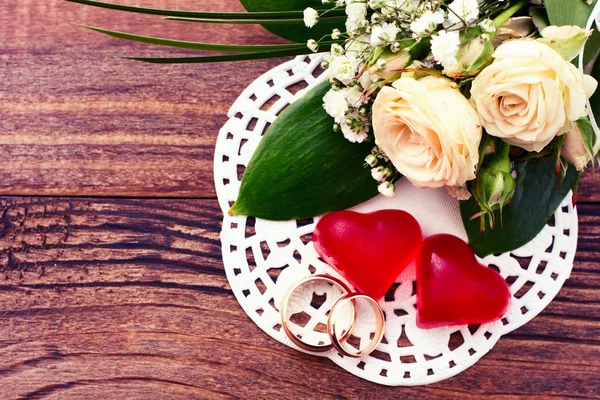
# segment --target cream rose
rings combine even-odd
[[[583,74],[574,66],[561,58],[561,56],[549,47],[533,40],[524,39],[505,42],[496,49],[493,63],[482,71],[473,82],[471,92],[471,101],[478,111],[483,126],[489,134],[501,138],[508,143],[526,150],[539,152],[557,136],[565,133],[571,126],[571,122],[586,115],[586,100],[594,93],[597,83],[592,77]]]
[[[423,187],[459,186],[475,178],[475,170],[478,159],[478,147],[481,140],[482,130],[477,113],[466,98],[454,87],[449,79],[431,76],[417,79],[411,74],[404,74],[400,79],[393,83],[392,87],[386,86],[380,91],[373,105],[373,127],[377,146],[384,151],[396,168],[416,186]]]

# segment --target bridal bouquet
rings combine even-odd
[[[238,199],[229,212],[233,215],[246,215],[275,220],[302,219],[354,206],[381,193],[386,196],[403,195],[395,192],[395,183],[402,178],[421,188],[444,188],[461,202],[461,211],[472,249],[480,256],[510,251],[532,240],[547,222],[568,192],[576,187],[581,172],[596,156],[600,147],[594,113],[600,111],[599,95],[595,95],[600,66],[598,59],[600,36],[587,25],[595,1],[575,0],[424,0],[325,0],[321,2],[290,0],[269,1],[241,0],[249,13],[211,13],[150,9],[86,0],[69,1],[125,11],[153,14],[191,23],[255,23],[294,43],[278,45],[247,46],[185,42],[135,35],[96,28],[92,29],[124,39],[182,48],[232,53],[224,55],[174,58],[134,58],[143,61],[158,63],[224,62],[325,52],[322,64],[328,76],[281,113],[269,128],[245,171]]]

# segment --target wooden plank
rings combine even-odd
[[[169,21],[153,16],[144,16],[77,5],[61,0],[25,0],[0,3],[0,146],[0,193],[8,195],[56,195],[202,197],[215,196],[212,181],[212,157],[218,131],[226,119],[228,108],[248,84],[282,60],[203,65],[152,65],[117,59],[117,56],[187,54],[191,52],[122,41],[80,28],[70,23],[80,23],[142,34],[208,42],[237,43],[273,43],[281,41],[259,26],[206,25]],[[243,11],[238,0],[199,2],[190,0],[155,0],[144,2],[146,6],[214,11]]]
[[[437,384],[415,388],[392,388],[379,386],[352,376],[327,360],[302,354],[273,341],[248,319],[230,291],[222,266],[218,234],[222,215],[215,200],[181,200],[0,198],[0,391],[5,399],[48,397],[52,399],[123,398],[132,399],[165,398],[277,398],[283,393],[289,398],[350,398],[354,399],[441,398],[457,399],[571,397],[600,398],[600,351],[600,259],[594,247],[584,247],[578,255],[574,273],[557,298],[542,315],[506,337],[476,365],[456,377]],[[600,217],[595,204],[580,205],[582,242],[594,241],[600,234]]]
[[[23,0],[18,2],[3,2],[0,6],[0,149],[0,194],[12,195],[195,197],[200,198],[215,197],[212,179],[213,150],[218,131],[225,121],[228,108],[249,83],[283,60],[254,61],[214,65],[183,65],[162,66],[142,64],[115,58],[124,55],[149,55],[186,54],[190,52],[125,42],[84,30],[69,23],[81,23],[143,34],[201,41],[231,43],[275,43],[281,41],[258,26],[201,25],[179,22],[166,22],[158,17],[136,15],[82,6],[59,0]],[[584,176],[579,198],[583,202],[600,201],[600,187],[597,175]],[[238,0],[201,1],[202,8],[210,11],[242,11]],[[144,2],[146,6],[194,9],[200,5],[194,0],[153,0]],[[132,0],[128,4],[140,4]]]

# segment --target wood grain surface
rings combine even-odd
[[[417,388],[389,388],[358,379],[326,360],[302,354],[272,340],[250,321],[232,295],[223,270],[218,233],[222,216],[215,197],[212,179],[212,156],[217,131],[226,119],[227,109],[247,84],[282,60],[199,66],[152,66],[123,61],[114,56],[181,54],[185,52],[118,41],[75,27],[74,22],[139,33],[193,40],[248,43],[279,41],[257,26],[198,26],[83,7],[59,0],[0,2],[0,155],[0,261],[0,399],[274,399],[355,399],[600,398],[600,194],[598,173],[587,173],[579,192],[580,237],[574,272],[552,304],[530,323],[501,339],[493,350],[472,368],[444,382]],[[120,0],[124,3],[169,8],[240,11],[237,0],[193,1],[189,0]]]

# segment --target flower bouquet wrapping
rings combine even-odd
[[[570,191],[576,192],[580,174],[594,162],[600,148],[600,132],[593,114],[600,111],[599,94],[595,94],[600,74],[600,34],[590,28],[598,8],[593,0],[451,0],[368,0],[278,1],[241,0],[248,13],[216,13],[151,9],[87,0],[68,0],[78,3],[124,11],[165,16],[169,19],[197,23],[259,24],[292,43],[251,46],[177,41],[87,27],[119,38],[159,45],[229,53],[212,56],[132,59],[154,63],[188,63],[225,62],[324,53],[321,66],[326,76],[280,113],[265,133],[249,161],[228,216],[247,216],[274,221],[302,220],[331,213],[316,225],[314,241],[320,256],[339,271],[360,291],[378,300],[408,264],[415,258],[420,312],[417,327],[426,328],[496,321],[507,311],[509,292],[503,280],[479,266],[472,253],[482,258],[518,250],[538,236]],[[338,213],[378,196],[400,196],[408,181],[413,188],[441,188],[460,201],[460,214],[469,244],[464,248],[452,238],[429,238],[421,245],[421,229],[411,216],[390,213],[364,217]],[[460,297],[465,293],[441,295],[432,276],[444,269],[444,282],[451,282],[456,293],[463,282],[465,264],[481,277],[481,287],[466,289],[487,294],[486,307],[462,306]],[[405,244],[403,264],[394,270],[394,233]],[[361,266],[373,259],[386,268],[366,272]],[[453,310],[438,311],[454,301]],[[411,229],[410,239],[402,237]],[[361,253],[351,248],[367,248]]]

